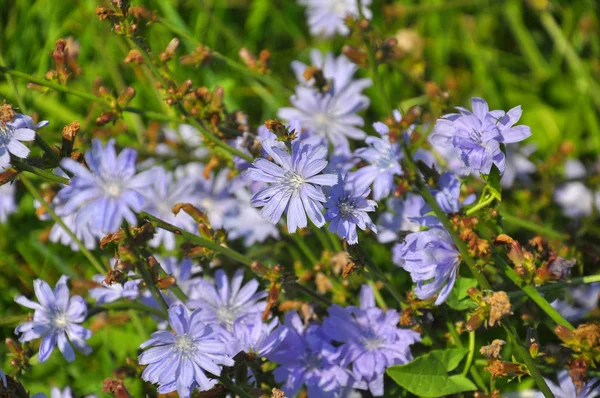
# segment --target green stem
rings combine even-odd
[[[484,208],[493,202],[496,198],[495,196],[491,195],[485,199],[474,206],[469,208],[465,213],[467,217],[472,215],[481,209]]]
[[[16,159],[11,163],[15,169],[19,171],[26,171],[48,180],[62,184],[69,184],[69,179],[59,176],[53,173],[47,171],[43,169],[38,168],[22,161]]]
[[[488,389],[484,381],[477,368],[469,365],[469,372],[474,381],[481,390],[487,394],[488,393]],[[456,346],[460,348],[465,348],[453,324],[449,321],[447,321],[446,324],[447,327],[451,336],[455,342]],[[470,350],[474,350],[474,348],[470,348]]]
[[[533,301],[553,320],[558,324],[566,327],[573,331],[574,327],[555,309],[548,302],[533,286],[523,284],[521,279],[514,269],[509,266],[499,255],[495,255],[494,258],[496,263],[504,272],[512,282],[516,285]]]
[[[515,226],[524,228],[529,230],[554,239],[561,240],[568,240],[571,236],[568,234],[562,233],[555,231],[552,229],[538,224],[529,220],[524,219],[517,217],[511,215],[501,214],[502,221]]]
[[[587,284],[596,283],[600,282],[600,275],[591,275],[593,276],[588,276],[576,278],[573,279],[569,282],[562,282],[544,285],[536,288],[539,293],[544,292],[563,289],[575,286],[582,284]],[[517,298],[525,296],[526,294],[524,291],[520,290],[518,291],[507,293],[510,299]]]
[[[461,373],[464,377],[469,372],[474,357],[475,351],[475,332],[470,330],[469,335],[469,346],[468,348],[469,350],[466,362],[462,372]]]
[[[133,310],[150,314],[161,318],[162,319],[167,319],[164,312],[160,310],[155,308],[138,302],[132,301],[120,301],[101,305],[94,307],[88,311],[88,319],[93,316],[101,312],[113,310],[116,311],[126,311]]]
[[[0,317],[0,327],[13,327],[28,320],[28,315],[13,315],[15,316]]]
[[[317,264],[319,263],[319,261],[315,254],[314,254],[305,242],[296,234],[289,234],[289,236],[296,244],[300,250],[306,257],[310,262],[313,267]]]
[[[223,373],[222,373],[219,379],[219,381],[225,385],[229,391],[237,395],[238,397],[243,398],[255,398],[254,396],[247,392],[239,386],[232,381],[228,376]]]
[[[20,174],[20,180],[34,197],[48,213],[54,221],[60,225],[60,226],[78,246],[82,253],[90,262],[99,273],[104,274],[106,271],[102,265],[69,228],[66,225],[57,215],[49,204],[45,201],[40,193],[36,189],[29,179],[25,174]]]
[[[528,368],[530,374],[536,383],[537,387],[539,388],[546,398],[554,398],[554,394],[552,393],[535,363],[529,352],[522,344],[515,329],[504,322],[502,325],[506,332],[509,340],[516,349],[518,355]]]

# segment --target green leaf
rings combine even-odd
[[[468,391],[475,391],[477,388],[469,379],[462,375],[448,375],[447,372],[455,369],[467,353],[468,349],[450,349],[446,350],[435,350],[425,355],[419,357],[407,364],[394,366],[387,369],[387,374],[399,385],[414,394],[423,397],[438,397]]]
[[[477,282],[476,279],[472,278],[459,277],[456,281],[454,286],[446,302],[447,305],[456,310],[462,311],[463,310],[476,308],[477,304],[468,297],[467,291],[471,288],[477,286]]]

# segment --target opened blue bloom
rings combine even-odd
[[[38,357],[40,362],[46,362],[57,344],[66,361],[72,362],[76,357],[71,344],[85,355],[91,354],[92,348],[84,341],[92,337],[92,332],[80,325],[87,317],[87,306],[84,299],[79,296],[69,296],[69,290],[66,276],[62,276],[57,283],[54,292],[45,281],[38,279],[34,281],[34,290],[39,303],[32,301],[21,295],[15,298],[16,303],[35,310],[33,320],[22,323],[15,330],[15,334],[21,334],[19,341],[26,342],[42,338]]]
[[[283,383],[282,388],[286,396],[294,396],[305,384],[309,397],[316,397],[333,398],[339,396],[341,391],[356,384],[350,372],[340,365],[340,357],[339,352],[330,342],[318,325],[312,325],[305,328],[298,314],[294,310],[286,313],[285,324],[288,330],[286,337],[276,350],[266,356],[269,360],[280,365],[273,372],[276,382]]]
[[[176,179],[173,173],[167,172],[161,166],[155,169],[155,177],[150,190],[147,195],[147,202],[146,211],[151,214],[159,218],[188,232],[196,232],[196,223],[192,217],[183,211],[176,215],[172,211],[173,207],[179,203],[193,203],[198,201],[194,199],[198,196],[193,183],[191,184],[189,179],[185,178]],[[153,238],[149,243],[151,247],[157,247],[162,244],[166,250],[171,250],[175,249],[175,234],[160,228],[158,228]]]
[[[285,338],[288,332],[286,326],[280,326],[277,317],[268,323],[263,322],[260,314],[253,315],[239,318],[234,322],[229,343],[229,352],[232,357],[241,352],[252,353],[259,357],[263,357],[267,355],[277,348]]]
[[[544,378],[548,386],[556,398],[594,398],[600,396],[600,385],[597,378],[592,379],[579,388],[574,384],[567,370],[562,370],[557,373],[559,385],[546,378]],[[541,392],[537,392],[534,396],[534,398],[543,398],[545,395]]]
[[[140,279],[127,281],[123,284],[116,282],[109,284],[105,283],[105,275],[95,275],[93,278],[94,282],[98,283],[100,286],[89,289],[89,296],[95,299],[98,305],[113,302],[123,298],[131,300],[136,299],[139,295],[139,287]]]
[[[374,128],[382,137],[368,136],[365,141],[370,146],[365,148],[360,148],[354,154],[369,164],[348,175],[348,180],[358,187],[368,187],[373,185],[373,199],[379,200],[390,195],[395,185],[394,180],[394,176],[402,175],[403,171],[399,163],[403,156],[401,147],[398,142],[390,142],[389,132],[389,128],[381,122],[373,123]]]
[[[370,286],[364,285],[361,290],[360,297],[360,307],[351,306],[344,308],[335,305],[329,308],[329,315],[324,321],[322,331],[334,341],[341,343],[341,365],[346,366],[351,365],[355,380],[366,383],[373,396],[381,396],[384,392],[383,377],[387,367],[397,364],[404,364],[410,362],[413,358],[409,347],[416,342],[421,341],[420,335],[411,330],[397,328],[401,316],[394,310],[383,311],[376,306],[373,292]]]
[[[89,169],[71,159],[62,159],[61,166],[74,174],[69,185],[63,188],[58,194],[58,199],[63,203],[61,212],[69,214],[77,212],[76,222],[90,227],[94,233],[111,233],[116,231],[125,219],[131,224],[136,224],[137,220],[134,212],[140,212],[146,203],[143,191],[148,189],[156,173],[153,169],[137,174],[135,166],[137,152],[131,148],[124,148],[117,157],[115,149],[115,140],[110,140],[104,148],[100,140],[95,139],[91,151],[86,152],[85,159]]]
[[[441,209],[447,213],[456,213],[465,205],[473,203],[475,199],[475,195],[473,194],[469,195],[464,201],[460,202],[460,189],[461,183],[454,173],[448,172],[440,176],[438,183],[439,189],[433,190],[432,193]]]
[[[6,223],[8,219],[8,216],[12,214],[17,210],[17,206],[15,198],[16,190],[16,185],[11,183],[6,183],[0,186],[0,223]]]
[[[562,295],[561,299],[554,300],[551,304],[564,318],[571,322],[576,322],[584,319],[586,315],[595,309],[598,305],[600,290],[600,283],[594,283],[590,284],[584,284],[568,288]]]
[[[310,31],[313,36],[321,35],[326,37],[330,37],[336,34],[336,33],[345,36],[351,32],[345,21],[346,17],[353,16],[356,20],[360,15],[357,0],[298,0],[298,3],[308,7],[306,11]],[[371,3],[371,0],[361,0],[362,12],[365,17],[370,19],[372,14],[368,7]]]
[[[388,243],[397,240],[400,232],[415,232],[420,230],[422,225],[418,222],[422,215],[428,213],[431,209],[420,195],[408,192],[405,198],[389,198],[387,202],[387,208],[390,210],[382,213],[378,220],[377,226],[379,233],[377,237],[380,243]]]
[[[201,308],[191,312],[183,305],[178,303],[171,306],[168,312],[170,325],[174,332],[160,331],[153,333],[151,338],[139,347],[146,350],[139,356],[139,364],[147,365],[142,374],[142,379],[155,384],[159,384],[158,392],[162,394],[177,391],[181,398],[189,398],[195,388],[204,391],[211,389],[219,380],[209,379],[205,372],[220,376],[223,365],[231,366],[235,363],[227,353],[227,345],[222,341],[220,328],[206,324],[201,321]]]
[[[35,138],[35,129],[43,127],[49,124],[47,120],[34,125],[32,117],[20,114],[16,114],[12,120],[6,123],[0,122],[0,171],[9,168],[11,164],[10,159],[10,155],[23,159],[27,158],[30,152],[29,148],[20,141],[33,141]]]
[[[402,243],[394,246],[393,251],[393,262],[410,273],[412,281],[417,284],[415,292],[419,299],[426,300],[433,297],[437,294],[435,305],[439,305],[447,299],[454,285],[460,260],[458,251],[454,245],[448,232],[440,228],[433,228],[426,231],[415,232],[408,235]]]
[[[357,227],[363,230],[370,229],[377,234],[377,229],[367,213],[375,211],[377,204],[375,201],[366,199],[370,192],[368,187],[357,188],[355,185],[348,183],[340,176],[337,184],[330,189],[326,207],[325,219],[329,222],[329,230],[347,240],[348,244],[354,244],[358,243]]]
[[[531,129],[527,126],[514,126],[520,119],[522,112],[520,105],[506,112],[498,110],[490,111],[487,102],[480,98],[471,98],[473,112],[461,107],[457,107],[459,113],[445,115],[438,120],[429,139],[434,146],[445,147],[453,147],[459,150],[461,160],[465,165],[467,173],[475,175],[481,174],[486,175],[490,173],[492,165],[496,165],[502,175],[505,169],[505,156],[501,149],[500,144],[504,144],[520,142],[531,135]]]
[[[337,176],[333,174],[319,174],[327,165],[326,157],[327,151],[325,147],[308,145],[296,140],[292,145],[292,154],[277,146],[275,141],[267,140],[263,144],[263,148],[272,158],[274,162],[262,158],[255,160],[252,167],[247,172],[251,180],[265,182],[270,185],[256,193],[252,199],[252,205],[256,207],[262,207],[261,216],[274,224],[279,221],[284,212],[287,212],[287,228],[290,233],[294,233],[298,228],[307,227],[307,216],[318,228],[326,224],[322,212],[326,198],[320,187],[336,185]]]
[[[230,283],[226,273],[222,270],[218,270],[215,275],[216,286],[211,282],[202,280],[195,292],[196,299],[190,300],[188,304],[192,308],[199,308],[203,309],[200,315],[200,319],[207,324],[218,324],[231,332],[235,321],[243,317],[250,316],[263,313],[266,307],[266,303],[263,299],[267,296],[267,292],[259,290],[259,282],[253,279],[242,286],[244,274],[242,270],[236,271]]]

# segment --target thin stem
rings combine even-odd
[[[54,221],[60,225],[70,238],[74,241],[81,251],[83,255],[87,258],[97,271],[102,274],[106,272],[105,268],[102,265],[77,237],[73,232],[62,220],[54,211],[50,205],[45,201],[40,193],[36,189],[29,179],[25,174],[20,174],[20,180],[34,197],[48,213]]]
[[[494,258],[496,264],[500,266],[511,281],[516,285],[533,301],[553,320],[558,324],[566,327],[573,331],[574,327],[553,307],[548,302],[533,286],[523,284],[521,279],[514,269],[509,266],[499,255],[495,255]]]
[[[38,168],[22,161],[14,160],[11,165],[16,169],[20,171],[26,171],[48,180],[62,184],[69,184],[69,179],[59,176],[53,173],[47,171],[43,169]]]
[[[557,232],[552,229],[528,220],[514,216],[505,214],[501,214],[502,221],[515,226],[524,228],[529,230],[540,234],[545,236],[549,238],[564,240],[568,240],[571,236],[569,234]]]
[[[554,398],[554,394],[552,393],[535,363],[529,352],[522,344],[516,332],[513,327],[506,323],[501,324],[506,332],[509,340],[516,349],[518,355],[527,367],[538,388],[539,388],[546,398]]]
[[[575,286],[582,284],[590,284],[600,282],[600,275],[591,275],[593,276],[588,276],[576,278],[573,279],[569,282],[562,282],[544,285],[536,288],[537,292],[545,292],[549,291],[558,290]],[[516,291],[508,293],[510,299],[523,297],[527,294],[521,290]]]
[[[488,389],[482,377],[479,373],[478,369],[474,366],[469,366],[469,372],[471,376],[479,388],[487,394],[488,393]],[[452,338],[455,342],[455,345],[460,348],[463,348],[464,346],[458,334],[454,325],[450,321],[446,321],[446,325]]]
[[[475,332],[470,330],[469,335],[469,346],[468,348],[469,350],[467,358],[465,365],[461,374],[464,376],[469,372],[474,357],[475,351]]]

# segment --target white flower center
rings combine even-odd
[[[285,174],[281,181],[282,184],[287,186],[290,191],[296,191],[306,182],[303,176],[302,176],[295,172],[290,170]]]
[[[69,324],[69,322],[66,313],[62,312],[60,312],[55,314],[52,320],[52,323],[55,328],[62,330],[66,329]]]
[[[374,350],[378,349],[385,343],[385,339],[379,336],[372,330],[368,330],[363,337],[360,338],[360,341],[365,349],[370,350]]]
[[[219,307],[216,312],[217,313],[217,317],[221,323],[223,323],[229,329],[231,329],[234,323],[238,316],[238,310],[236,307],[232,307],[228,305],[224,305]]]
[[[116,181],[113,181],[109,182],[104,185],[104,189],[107,194],[112,197],[117,197],[121,195],[121,185]]]
[[[175,350],[183,355],[189,355],[193,353],[197,348],[195,343],[193,339],[189,335],[185,334],[176,336],[174,346],[173,344]]]

